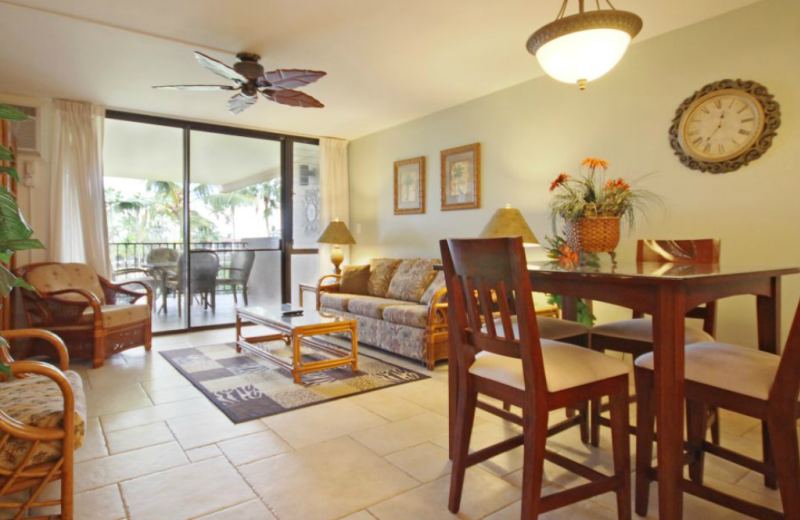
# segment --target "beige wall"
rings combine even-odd
[[[633,258],[636,238],[722,238],[724,262],[741,264],[771,262],[800,266],[800,30],[800,3],[796,0],[766,0],[746,8],[634,45],[617,69],[582,91],[544,77],[354,141],[350,144],[351,220],[358,244],[353,251],[355,261],[375,256],[438,255],[439,238],[476,236],[496,208],[508,203],[520,208],[539,238],[551,233],[547,212],[549,182],[561,171],[575,172],[580,159],[591,154],[611,161],[610,174],[633,178],[655,172],[641,184],[665,197],[667,211],[652,213],[649,223],[642,221],[617,249],[622,260]],[[705,84],[725,78],[753,79],[767,86],[781,105],[783,122],[773,147],[762,159],[736,172],[714,176],[684,168],[673,154],[666,135],[675,111],[683,100]],[[480,141],[482,148],[482,210],[441,212],[439,150]],[[393,216],[392,161],[422,155],[428,160],[426,215]],[[755,344],[754,299],[742,297],[722,302],[719,337],[723,340]],[[800,297],[800,275],[784,281],[784,335]],[[605,307],[598,310],[602,320],[623,315],[621,310]]]

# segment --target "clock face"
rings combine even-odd
[[[758,100],[748,93],[737,89],[724,89],[699,98],[686,110],[680,125],[679,135],[682,147],[691,156],[701,161],[718,162],[729,160],[740,155],[752,147],[764,129],[764,111]]]

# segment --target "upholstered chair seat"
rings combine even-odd
[[[594,326],[591,330],[593,336],[603,336],[648,343],[653,343],[653,324],[651,318],[636,318],[604,324]],[[713,342],[714,338],[703,330],[695,327],[687,326],[685,329],[685,345],[702,342]]]
[[[630,373],[630,366],[618,359],[575,345],[542,339],[541,344],[548,392],[556,392]],[[525,385],[521,360],[485,352],[477,353],[475,361],[468,370],[471,374],[524,390]]]
[[[583,336],[589,334],[589,329],[583,325],[574,321],[544,316],[537,316],[537,321],[540,337],[544,339],[553,340],[561,340]],[[511,317],[513,330],[515,338],[519,339],[519,328],[516,316]],[[504,337],[502,321],[499,318],[495,320],[495,327],[498,335]]]
[[[728,344],[712,342],[703,342],[685,346],[685,380],[694,382],[762,400],[767,400],[782,357],[754,349]],[[653,352],[636,358],[635,365],[652,371],[654,367]]]
[[[103,323],[104,327],[108,328],[141,322],[147,319],[149,314],[149,306],[145,303],[136,303],[131,305],[105,305],[101,306]],[[81,317],[81,323],[92,323],[94,319],[94,313],[93,308],[89,307],[83,313]]]

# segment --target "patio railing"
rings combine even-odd
[[[184,249],[182,242],[155,242],[137,243],[123,242],[123,243],[109,243],[112,264],[115,271],[123,269],[141,267],[146,261],[148,253],[156,249],[174,249],[182,253]],[[220,266],[226,266],[230,264],[230,254],[234,251],[246,248],[248,242],[238,241],[236,242],[197,242],[191,244],[191,250],[213,250],[220,256]]]

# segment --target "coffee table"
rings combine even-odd
[[[354,373],[358,370],[358,352],[357,321],[313,310],[305,310],[303,314],[298,316],[283,316],[280,305],[266,306],[250,306],[237,308],[236,333],[237,352],[244,350],[268,360],[291,371],[295,383],[302,384],[302,374],[350,365]],[[291,364],[260,347],[256,343],[281,340],[294,348]],[[334,358],[312,362],[303,362],[300,349],[302,344],[307,347],[338,356]],[[242,333],[242,323],[252,323],[274,329],[278,333],[263,336],[245,337]],[[349,332],[351,347],[349,352],[330,340],[326,340],[325,335]]]

